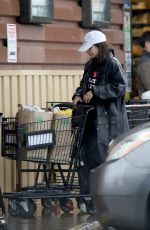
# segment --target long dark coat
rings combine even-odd
[[[128,123],[126,111],[125,106],[125,99],[124,101],[125,93],[125,78],[123,69],[121,65],[117,59],[110,55],[101,65],[97,73],[97,80],[96,84],[93,89],[93,96],[96,102],[97,120],[96,124],[97,126],[97,142],[101,158],[100,163],[102,163],[106,160],[108,146],[111,140],[128,130]],[[82,98],[87,91],[87,84],[89,76],[91,72],[92,60],[86,63],[84,72],[83,77],[78,88],[77,88],[73,98],[76,96],[80,96]]]

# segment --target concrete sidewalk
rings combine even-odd
[[[9,216],[8,212],[6,207],[6,215],[5,220],[7,224],[8,230],[60,230],[101,230],[99,222],[95,222],[95,228],[91,228],[94,226],[93,222],[97,220],[95,216],[88,216],[90,215],[80,213],[79,209],[73,209],[75,210],[69,213],[65,213],[61,211],[58,204],[57,204],[52,207],[47,209],[42,207],[42,206],[39,201],[39,203],[37,203],[37,208],[34,216],[30,218],[26,219],[21,217],[22,216],[15,217]],[[90,228],[87,227],[92,227]]]

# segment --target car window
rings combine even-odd
[[[112,148],[110,153],[107,158],[107,161],[112,160],[118,159],[125,156],[130,153],[149,140],[150,140],[150,128],[146,128],[146,129],[138,131],[135,133],[130,134],[132,135],[127,136],[119,142]]]

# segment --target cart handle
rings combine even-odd
[[[145,109],[143,108],[147,109],[150,109],[150,104],[134,104],[130,105],[125,105],[126,109]]]
[[[56,101],[50,102],[52,101],[47,101],[46,104],[46,108],[49,108],[49,103],[53,108],[57,107],[66,108],[72,108],[73,104],[70,102],[56,102],[58,101],[54,102]]]
[[[46,101],[46,106],[48,109],[48,104],[52,104],[50,105],[54,108],[57,107],[64,108],[68,109],[66,108],[74,109],[81,108],[82,107],[86,109],[89,109],[89,111],[93,109],[94,109],[94,107],[83,103],[82,102],[78,102],[77,105],[75,105],[71,102],[54,102],[48,101],[47,103]]]

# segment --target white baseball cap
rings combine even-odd
[[[104,42],[106,41],[106,37],[105,34],[104,34],[101,32],[96,30],[92,30],[94,31],[89,32],[84,36],[84,40],[82,45],[79,49],[78,51],[82,52],[86,51],[90,48],[95,44]]]

